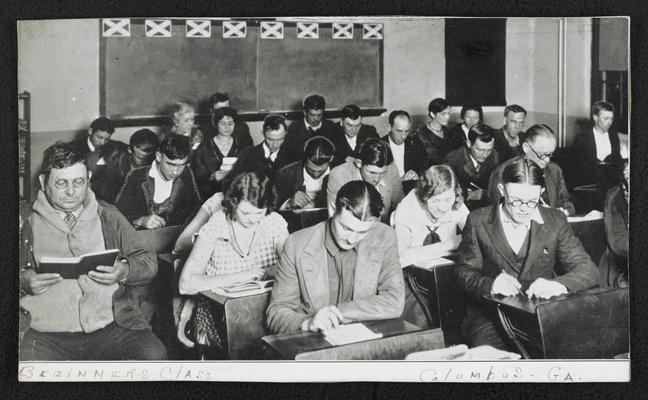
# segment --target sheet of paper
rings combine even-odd
[[[382,337],[382,333],[375,333],[361,323],[353,323],[351,324],[340,325],[335,328],[327,330],[323,332],[327,341],[335,346],[358,342],[380,338]]]

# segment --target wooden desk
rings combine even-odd
[[[410,353],[418,351],[443,348],[443,335],[440,329],[422,330],[414,325],[400,319],[387,319],[389,320],[369,321],[363,322],[366,327],[375,332],[384,334],[382,338],[339,346],[332,346],[324,337],[323,333],[301,332],[267,336],[263,337],[263,343],[267,346],[269,357],[274,359],[301,360],[402,360]]]
[[[549,299],[529,299],[520,295],[507,297],[496,295],[484,296],[487,301],[497,306],[500,322],[524,358],[586,359],[595,358],[613,358],[617,355],[627,352],[629,348],[629,336],[628,289],[608,289],[596,288],[570,295],[564,295]]]
[[[327,219],[328,219],[328,208],[315,208],[301,211],[302,212],[284,211],[279,211],[279,213],[288,222],[288,229],[290,233],[294,232],[301,229],[312,226]]]
[[[209,299],[214,315],[220,315],[223,319],[216,319],[217,328],[222,335],[223,344],[228,358],[232,360],[263,360],[263,346],[260,338],[269,333],[266,326],[265,314],[270,298],[271,292],[236,298],[230,298],[208,291],[203,291],[199,295]]]
[[[457,283],[455,270],[457,265],[448,265],[430,268],[426,268],[415,266],[410,266],[405,268],[404,272],[411,274],[417,283],[426,289],[428,300],[427,304],[433,319],[433,328],[442,328],[446,347],[447,346],[464,343],[463,337],[461,331],[461,323],[465,314],[466,302],[465,297]]]

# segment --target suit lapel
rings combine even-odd
[[[519,269],[517,267],[516,256],[510,246],[508,245],[508,241],[502,227],[499,215],[499,206],[493,206],[490,217],[484,224],[484,226],[489,235],[492,245],[513,270],[519,273]]]
[[[354,284],[353,299],[365,298],[375,294],[375,290],[380,272],[380,256],[379,252],[373,251],[373,237],[368,237],[360,242],[357,251],[358,251],[354,275]]]
[[[304,247],[299,265],[301,266],[306,294],[315,310],[319,310],[328,304],[329,296],[328,259],[324,243],[324,233],[327,228],[327,224],[322,222],[320,229],[315,229],[313,233]]]
[[[529,244],[527,256],[522,267],[519,280],[522,281],[526,275],[532,277],[536,276],[532,272],[532,266],[536,259],[541,255],[543,250],[546,249],[545,245],[547,242],[548,230],[544,224],[540,224],[536,221],[532,221],[529,233]]]

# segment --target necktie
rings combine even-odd
[[[66,211],[65,214],[64,221],[68,226],[71,230],[75,224],[77,220],[77,217],[70,211]]]
[[[477,163],[475,167],[476,172],[479,173],[481,167],[481,163]]]
[[[430,230],[430,231],[424,240],[423,245],[424,246],[440,242],[441,240],[438,234],[435,229],[434,231]]]

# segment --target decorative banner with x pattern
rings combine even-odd
[[[186,28],[185,32],[186,37],[197,38],[212,38],[212,25],[217,26],[222,24],[222,38],[231,39],[246,38],[248,25],[259,25],[259,35],[261,39],[285,39],[285,26],[296,26],[296,38],[301,39],[321,39],[320,26],[331,26],[331,39],[354,39],[354,27],[359,29],[362,24],[362,40],[382,40],[384,36],[383,23],[366,23],[360,24],[336,22],[337,23],[297,22],[262,21],[254,20],[245,21],[231,20],[187,19],[185,23]],[[143,21],[145,26],[145,37],[152,37],[167,38],[172,36],[172,24],[182,24],[182,20],[160,19],[146,19],[134,21]],[[102,37],[131,37],[131,19],[102,19]]]

